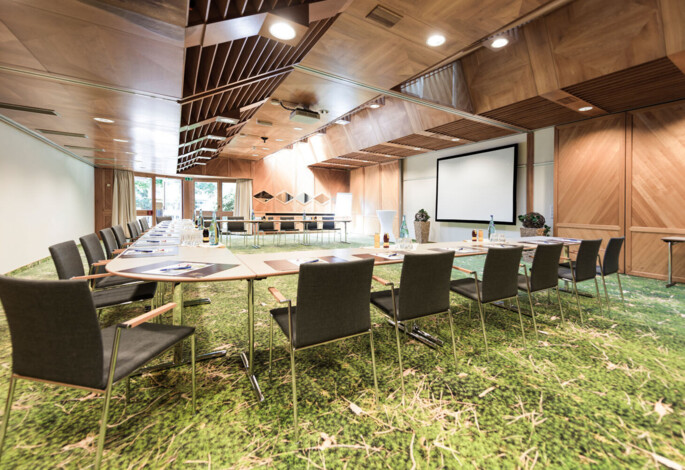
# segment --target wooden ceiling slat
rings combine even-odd
[[[407,157],[416,155],[427,152],[424,150],[417,150],[400,148],[382,144],[380,144],[373,146],[361,150],[376,153],[390,155],[401,157]]]
[[[184,96],[188,96],[192,95],[195,88],[195,84],[197,77],[197,73],[199,65],[201,52],[201,46],[193,46],[185,50],[186,57],[185,60],[186,61],[184,75]]]
[[[278,47],[280,43],[279,42],[270,40],[262,52],[259,60],[251,67],[249,72],[247,76],[252,76],[259,75],[262,69],[274,52]]]
[[[230,2],[231,4],[230,0],[212,0],[216,3],[221,19],[223,20],[227,18],[229,10]]]
[[[212,75],[211,86],[206,87],[209,89],[214,89],[218,87],[225,68],[228,61],[228,58],[234,42],[230,41],[225,43],[220,44],[217,53],[217,60],[215,60],[215,65],[212,70],[211,77]]]
[[[231,49],[228,60],[228,64],[232,64],[231,67],[226,69],[222,77],[220,82],[222,85],[231,82],[231,78],[235,72],[236,67],[238,64],[238,59],[241,55],[247,41],[246,37],[235,41],[234,40],[234,45]]]
[[[194,92],[195,93],[206,91],[208,86],[214,61],[218,47],[216,44],[208,47],[204,47],[201,54],[199,75]]]
[[[255,75],[260,75],[267,72],[274,70],[273,66],[282,52],[285,48],[290,47],[283,43],[277,42],[275,46],[267,58],[263,62],[261,66],[255,73]]]
[[[245,66],[243,70],[237,80],[243,80],[251,76],[251,73],[255,66],[262,56],[264,52],[269,46],[271,41],[267,38],[264,38],[258,35],[256,45],[250,56],[245,58]]]
[[[230,77],[229,82],[233,82],[238,81],[244,70],[247,65],[248,59],[254,52],[258,44],[260,36],[251,36],[246,39],[245,45],[243,50],[238,61],[236,69]]]
[[[487,125],[479,122],[471,121],[467,119],[460,119],[428,130],[430,132],[451,136],[475,142],[504,136],[513,134],[516,132]]]
[[[535,97],[484,113],[482,115],[496,120],[533,130],[579,120],[585,118],[582,114],[575,112],[568,108],[560,105],[541,97]]]
[[[447,140],[416,134],[410,134],[410,135],[390,141],[390,143],[409,146],[410,147],[417,147],[430,150],[439,150],[448,148],[458,146],[460,142],[454,142]]]

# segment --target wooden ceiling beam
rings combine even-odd
[[[217,88],[213,90],[195,94],[184,98],[178,102],[181,104],[185,104],[205,99],[205,98],[224,93],[265,80],[289,73],[293,70],[293,66],[289,66],[278,69],[256,76],[247,78],[243,80],[231,83],[225,86]]]

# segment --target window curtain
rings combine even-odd
[[[118,170],[114,170],[113,196],[112,209],[112,225],[123,225],[125,233],[128,233],[127,223],[136,220],[135,190],[134,175],[132,171]]]
[[[243,217],[246,219],[250,219],[252,212],[252,180],[239,180],[236,182],[235,205],[234,215]]]

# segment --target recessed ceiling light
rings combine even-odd
[[[413,150],[421,150],[421,148],[417,147],[413,147]]]
[[[503,38],[498,38],[494,40],[491,44],[491,47],[496,48],[500,48],[504,47],[509,44],[509,40],[506,38],[501,37]]]
[[[373,109],[381,108],[379,107],[381,106],[377,103],[374,103],[369,106],[369,107]]]
[[[129,142],[129,140],[123,139],[115,139],[117,138],[113,139],[113,141],[118,142],[125,143]]]
[[[275,141],[280,142],[284,141],[284,139],[275,139]]]
[[[257,157],[260,155],[256,154],[252,154],[253,157]]]
[[[262,147],[263,150],[268,150],[270,149],[266,147]]]
[[[346,125],[350,123],[351,121],[349,117],[343,117],[345,118],[341,118],[335,121],[336,124],[342,125]]]
[[[302,131],[303,129],[299,127],[294,127],[293,129],[297,131]]]
[[[237,124],[239,121],[239,119],[228,117],[227,117],[220,116],[216,118],[216,121],[220,123],[233,124]]]
[[[435,47],[439,46],[443,44],[444,44],[446,39],[443,35],[439,34],[434,34],[428,38],[426,42],[428,46]]]
[[[130,155],[135,155],[135,153],[133,152],[127,152],[129,151],[123,153]]]
[[[106,123],[110,124],[115,122],[114,121],[110,119],[105,118],[95,117],[94,120],[101,123]]]
[[[460,141],[460,138],[452,138],[451,140],[454,142]]]
[[[288,24],[284,22],[278,22],[273,24],[269,28],[269,32],[275,37],[282,40],[289,40],[295,37],[296,33],[293,27]]]
[[[591,106],[586,106],[578,109],[579,111],[584,112],[592,110],[594,108]]]

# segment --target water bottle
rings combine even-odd
[[[214,245],[213,246],[218,244],[217,239],[217,229],[216,216],[216,212],[213,212],[212,216],[212,220],[209,229],[209,241],[210,245]]]
[[[403,215],[402,221],[400,229],[400,237],[401,239],[405,238],[409,238],[409,234],[406,221],[406,217],[407,216]]]
[[[493,215],[490,216],[490,221],[488,227],[488,240],[492,241],[493,235],[494,235],[496,231],[494,223]]]

